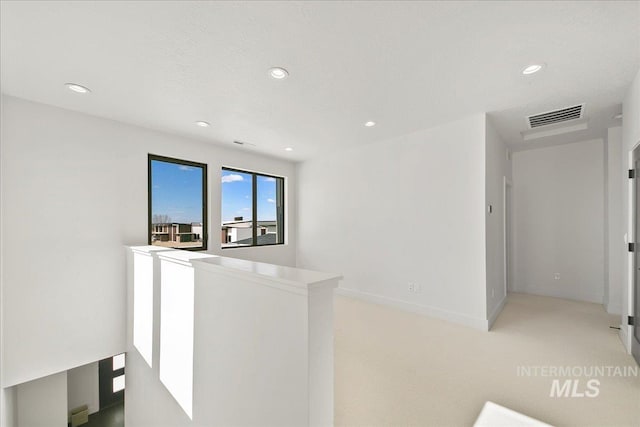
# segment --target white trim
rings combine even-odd
[[[628,341],[628,337],[629,335],[627,332],[627,327],[624,327],[627,325],[621,325],[619,333],[619,336],[626,350]]]
[[[507,236],[511,237],[511,233],[507,233],[507,187],[510,187],[512,191],[511,195],[513,196],[513,187],[511,181],[507,179],[507,177],[503,175],[503,270],[504,292],[504,296],[506,297],[508,290],[508,260],[511,265],[512,257],[507,257],[508,246]],[[511,210],[509,210],[510,217],[513,213]],[[491,327],[491,321],[488,326]]]
[[[628,201],[627,218],[628,242],[638,243],[634,221],[636,200],[635,199],[636,182],[638,178],[631,180],[627,180]],[[634,311],[634,298],[635,264],[634,253],[627,251],[627,292],[628,296],[627,309],[627,315],[631,316]],[[624,338],[623,343],[629,355],[632,351],[632,327],[628,325],[626,319],[623,317],[621,328],[621,338]],[[634,169],[634,151],[640,147],[640,141],[638,141],[627,154],[627,170]]]
[[[629,227],[630,235],[633,236],[633,242],[637,244],[640,243],[640,231],[635,229],[635,215],[640,214],[635,211],[637,201],[635,199],[637,182],[640,178],[636,177],[636,179],[631,180],[629,187],[630,194],[629,213]],[[629,266],[628,295],[628,311],[627,316],[634,316],[635,312],[635,276],[638,266],[635,265],[635,258],[633,253],[629,253]],[[632,354],[634,343],[634,326],[627,325],[627,319],[623,319],[623,324],[621,327],[621,333],[624,328],[626,335],[626,340],[625,345],[629,354]],[[630,152],[628,160],[631,170],[635,167],[633,158],[635,150],[640,149],[640,141],[637,141]]]
[[[506,294],[495,308],[487,321],[488,325],[487,326],[487,330],[490,330],[495,322],[499,315],[502,311],[505,305],[507,300]]]
[[[524,293],[534,295],[545,296],[584,302],[599,304],[604,306],[602,302],[603,298],[603,293],[599,293],[585,292],[578,298],[569,290],[562,288],[552,288],[529,285],[517,290],[518,293]]]
[[[416,304],[373,294],[353,289],[338,287],[335,293],[339,295],[353,298],[376,304],[392,307],[405,311],[440,319],[467,326],[484,331],[488,331],[488,323],[486,319],[476,318],[434,307]]]

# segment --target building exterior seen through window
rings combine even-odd
[[[222,209],[221,214],[222,219],[220,240],[222,248],[284,244],[284,178],[228,168],[223,168],[221,178]]]
[[[207,217],[206,213],[207,201],[206,183],[207,179],[207,165],[184,160],[170,158],[149,154],[148,158],[149,212],[149,244],[172,248],[192,250],[205,250],[207,246]]]

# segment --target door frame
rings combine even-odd
[[[636,312],[636,297],[635,293],[636,279],[640,266],[636,265],[636,252],[628,252],[628,263],[629,267],[628,284],[628,299],[627,316],[634,316],[636,325],[629,325],[627,319],[623,319],[622,328],[625,328],[626,341],[625,345],[630,353],[635,357],[636,361],[640,364],[640,342],[635,336],[635,328],[640,328],[638,316],[635,316]],[[627,239],[636,245],[640,244],[640,232],[636,228],[636,216],[640,214],[637,204],[640,200],[636,200],[637,181],[640,177],[636,175],[635,179],[629,179],[628,191],[629,197],[629,201],[628,236],[632,236],[632,239]],[[635,169],[636,156],[640,162],[640,141],[638,141],[628,154],[628,158],[629,170]],[[636,170],[637,174],[640,170]]]
[[[508,290],[508,278],[509,266],[513,267],[513,254],[508,254],[509,248],[513,248],[513,236],[512,217],[513,213],[512,210],[513,188],[512,182],[505,176],[503,176],[503,268],[504,290],[505,297],[507,296]],[[511,197],[507,201],[507,189],[509,189]],[[511,268],[511,272],[513,273],[513,268]],[[507,220],[511,218],[511,222]],[[513,284],[511,284],[511,285],[513,289]]]

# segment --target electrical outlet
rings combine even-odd
[[[554,273],[554,280],[560,280],[560,273]]]
[[[408,288],[409,292],[414,292],[415,294],[416,290],[416,286],[413,282],[409,282],[408,284]]]

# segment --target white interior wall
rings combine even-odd
[[[485,198],[485,114],[478,114],[450,123],[404,136],[344,150],[326,157],[304,162],[298,166],[298,267],[343,273],[344,278],[339,292],[485,329],[487,328],[486,303],[485,224],[484,210]],[[416,283],[418,292],[410,292],[408,283]]]
[[[225,255],[285,265],[295,264],[295,216],[291,213],[295,205],[295,165],[291,163],[175,136],[10,97],[2,96],[2,224],[1,231],[2,245],[12,249],[3,253],[2,288],[2,308],[4,317],[2,383],[5,387],[76,367],[125,351],[125,262],[123,244],[147,244],[147,154],[151,153],[208,163],[209,223],[209,247],[212,253],[220,253],[217,226],[220,222],[220,170],[223,165],[265,172],[289,178],[286,204],[288,245],[224,250]]]
[[[607,152],[607,193],[606,197],[607,207],[606,221],[607,225],[606,236],[607,240],[605,249],[607,260],[605,264],[608,278],[605,290],[605,307],[610,314],[620,314],[622,309],[623,258],[626,251],[624,240],[625,229],[622,208],[622,189],[620,183],[623,179],[624,175],[621,159],[622,147],[622,127],[614,127],[608,129],[606,148]]]
[[[67,376],[66,372],[62,372],[22,384],[17,386],[17,427],[66,427],[68,419],[67,412]]]
[[[327,274],[267,269],[264,265],[199,263],[191,260],[196,254],[157,252],[163,259],[133,250],[128,256],[129,295],[141,296],[136,290],[145,285],[152,286],[151,305],[146,313],[129,304],[129,350],[127,354],[127,383],[125,409],[125,425],[138,427],[221,426],[276,426],[331,425],[333,418],[333,340],[332,292],[339,278]],[[133,321],[141,315],[149,317],[150,350],[140,347]],[[253,270],[266,274],[250,274]]]
[[[16,409],[17,403],[15,398],[16,392],[15,387],[8,388],[0,388],[0,427],[15,427],[16,423]]]
[[[635,146],[640,143],[640,70],[639,70],[632,84],[627,92],[623,102],[622,145],[622,162],[624,170],[632,167],[630,155]],[[631,259],[633,255],[630,253],[623,257],[623,279],[622,296],[621,337],[628,351],[630,351],[631,341],[631,327],[627,325],[627,316],[632,315],[632,285],[633,275]],[[626,232],[630,242],[634,239],[630,222],[629,188],[629,181],[623,177],[622,190],[623,211]],[[636,236],[636,241],[640,240]]]
[[[506,293],[505,287],[504,212],[504,188],[505,178],[511,182],[511,161],[507,154],[507,147],[495,129],[491,122],[487,117],[486,132],[486,171],[485,194],[486,200],[485,204],[486,230],[486,270],[487,274],[486,291],[487,314],[490,327],[497,317],[505,303]],[[488,211],[491,205],[491,212]]]
[[[514,266],[515,276],[514,291],[602,303],[604,296],[604,147],[602,139],[582,142],[513,153],[513,165],[515,254]]]
[[[9,388],[5,389],[0,380],[0,427],[15,427],[15,421],[14,417],[15,413],[14,408],[15,400],[15,388]],[[3,303],[2,278],[3,253],[2,248],[2,230],[0,226],[0,377],[3,370],[3,362],[2,351],[4,339],[3,340],[4,313],[2,307]],[[1,224],[2,212],[2,160],[2,152],[0,149],[0,222]],[[2,117],[2,103],[0,103],[0,117]]]
[[[98,362],[94,362],[67,371],[67,407],[69,412],[73,409],[86,404],[91,415],[99,410],[99,373]]]

